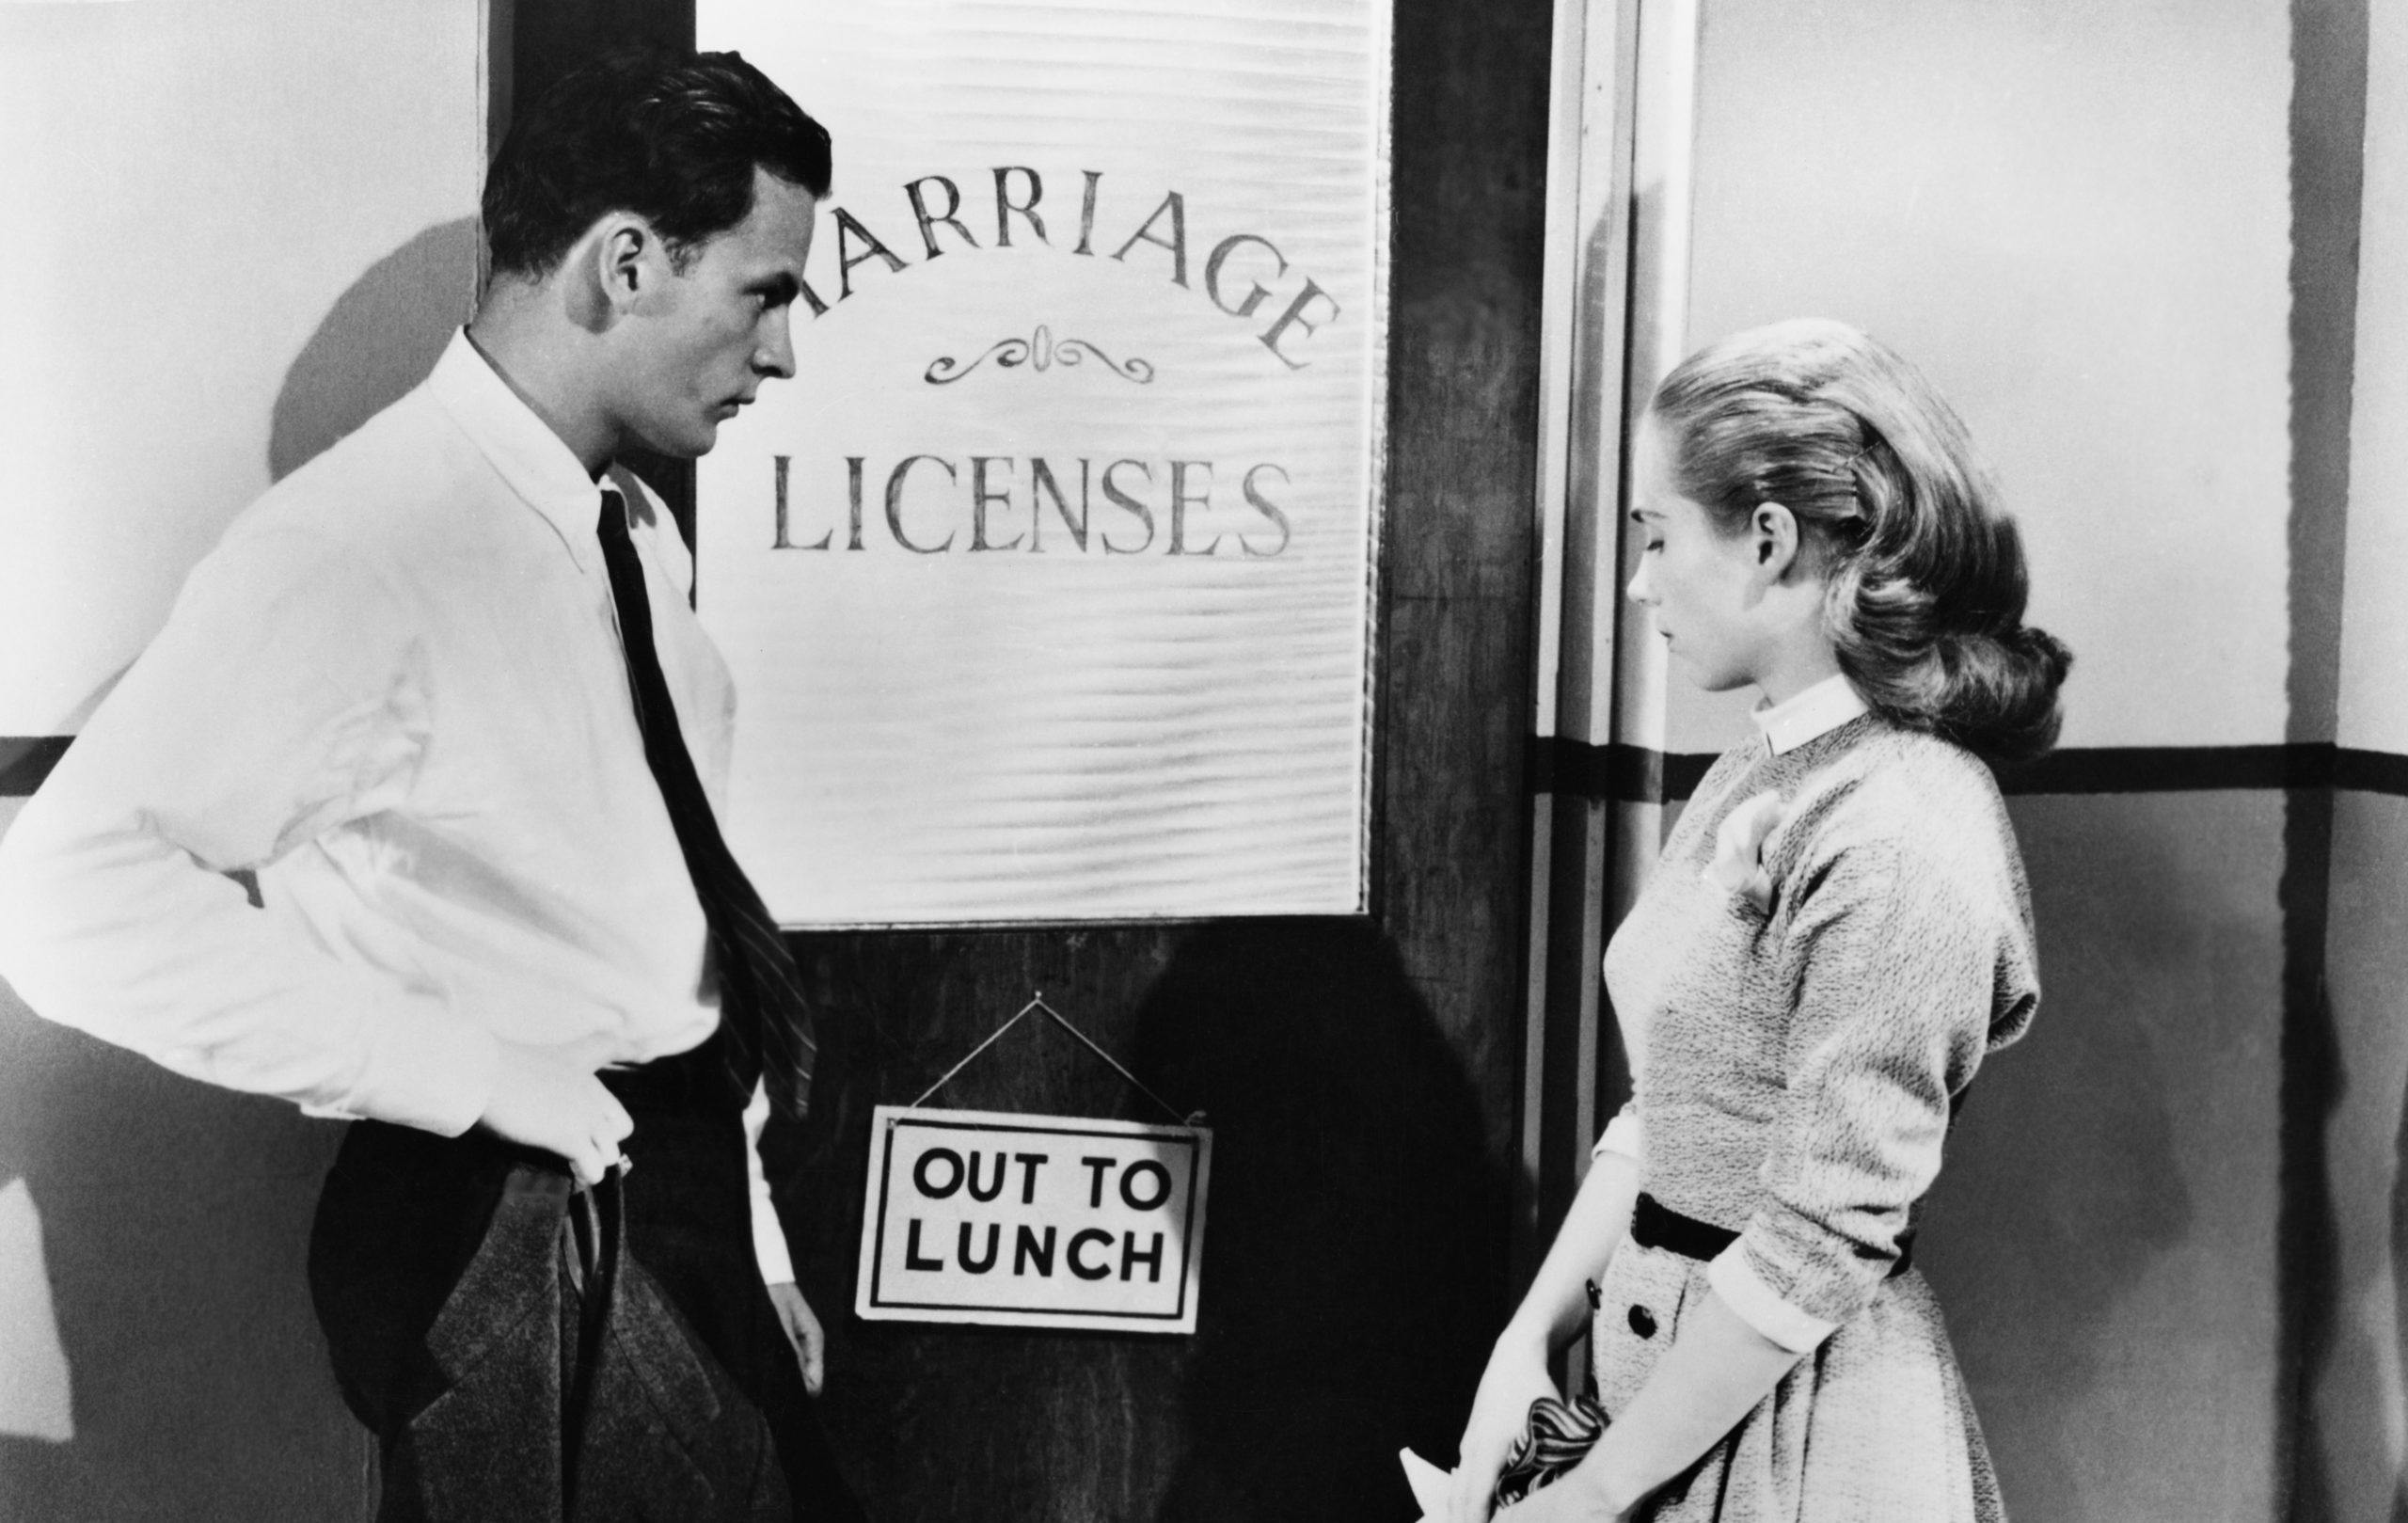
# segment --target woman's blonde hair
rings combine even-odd
[[[1687,357],[1661,383],[1652,404],[1681,494],[1703,506],[1723,531],[1737,533],[1764,502],[1784,505],[1798,522],[1806,551],[1828,579],[1823,618],[1844,673],[1877,711],[1902,724],[1941,735],[1994,761],[2025,760],[2047,752],[2060,725],[2058,693],[2072,658],[2060,641],[2022,622],[2029,586],[2020,540],[1960,420],[1919,372],[1887,347],[1847,324],[1809,318],[1733,334]]]

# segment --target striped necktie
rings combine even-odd
[[[722,1027],[728,1038],[731,1069],[740,1087],[749,1093],[755,1075],[766,1076],[768,1094],[782,1114],[798,1120],[807,1109],[816,1045],[812,1013],[802,995],[796,966],[765,906],[730,851],[718,826],[683,739],[671,693],[656,653],[642,566],[630,539],[624,500],[616,490],[604,490],[598,532],[616,609],[634,705],[648,763],[659,786],[705,918],[720,987]]]

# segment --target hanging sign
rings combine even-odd
[[[1359,912],[1364,906],[1370,615],[1385,409],[1386,0],[1165,0],[1139,7],[1017,0],[701,0],[702,44],[742,51],[832,130],[836,169],[791,319],[797,377],[767,386],[698,466],[698,607],[742,693],[727,811],[731,836],[773,912],[787,925],[925,924]]]
[[[880,1106],[875,1111],[855,1311],[865,1319],[1188,1333],[1195,1329],[1212,1135],[1205,1128],[946,1109]]]

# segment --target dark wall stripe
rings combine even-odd
[[[1711,754],[1666,754],[1620,743],[1602,746],[1558,738],[1536,738],[1530,747],[1530,791],[1597,800],[1639,801],[1687,798],[1715,758]]]
[[[71,738],[61,737],[17,738],[0,737],[0,797],[21,797],[32,794],[68,749]]]
[[[2100,748],[2062,750],[2034,762],[1998,769],[2002,791],[2010,794],[2112,794],[2328,787],[2333,785],[2335,747],[2327,743],[2197,748]]]
[[[2408,755],[2314,744],[2221,747],[2078,748],[2062,750],[2037,761],[2000,770],[2001,789],[2008,795],[2096,795],[2331,787],[2338,790],[2408,797]],[[1680,801],[1689,798],[1716,757],[1711,754],[1666,754],[1621,743],[1600,746],[1561,738],[1534,738],[1529,747],[1529,792],[1600,801]],[[70,737],[0,737],[0,798],[30,796],[69,748]]]
[[[2337,748],[2335,754],[2333,785],[2337,790],[2384,794],[2395,797],[2408,797],[2408,756],[2386,753]]]
[[[2408,756],[2314,743],[2216,747],[2067,748],[2035,762],[1999,769],[2000,786],[2008,795],[2095,795],[2330,788],[2408,797]],[[1558,738],[1536,738],[1531,744],[1531,791],[1593,800],[1632,802],[1686,801],[1715,759],[1712,754],[1664,754],[1619,743],[1602,746]]]
[[[2369,56],[2369,0],[2290,0],[2289,415],[2287,735],[2317,735],[2336,723],[2344,632],[2340,596],[2351,501],[2352,423]],[[2283,1515],[2296,1523],[2329,1523],[2344,1515],[2351,1463],[2334,1446],[2350,1425],[2326,1427],[2328,1404],[2315,1394],[2343,1353],[2341,1230],[2336,1209],[2335,1120],[2345,1087],[2340,1035],[2327,991],[2334,808],[2328,789],[2286,801],[2280,887],[2283,943],[2276,1280],[2281,1319],[2273,1370],[2275,1473]]]

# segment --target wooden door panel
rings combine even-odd
[[[821,1414],[838,1459],[875,1517],[983,1522],[1393,1518],[1412,1515],[1393,1453],[1404,1443],[1448,1457],[1487,1346],[1507,1309],[1508,1175],[1516,1096],[1526,886],[1537,366],[1551,11],[1531,0],[1476,7],[1402,0],[1396,11],[1388,477],[1377,648],[1370,915],[974,932],[825,932],[792,938],[825,1007],[816,1112],[779,1159],[800,1277],[831,1329],[830,1383]],[[850,1315],[872,1107],[910,1102],[1038,991],[1176,1105],[1205,1110],[1217,1140],[1197,1333],[1186,1339],[864,1323]],[[963,1107],[1159,1118],[1149,1103],[1063,1032],[1030,1021],[969,1067],[937,1098]],[[690,40],[691,7],[518,0],[513,91],[521,99],[565,67],[621,40]]]

